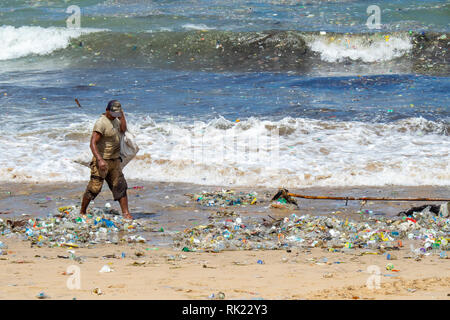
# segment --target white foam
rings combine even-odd
[[[181,26],[184,27],[182,28],[189,30],[211,30],[216,29],[213,27],[208,27],[207,25],[203,24],[194,24],[188,23]]]
[[[339,122],[286,118],[276,122],[254,118],[236,123],[221,118],[206,122],[186,123],[156,122],[147,117],[128,115],[129,128],[136,136],[140,149],[139,156],[126,167],[124,173],[127,178],[151,181],[166,181],[218,185],[230,185],[278,187],[319,186],[346,186],[367,185],[371,186],[400,185],[412,186],[427,185],[450,186],[450,141],[446,125],[419,118],[413,118],[388,124],[353,122]],[[17,128],[0,129],[0,181],[88,181],[89,169],[71,161],[83,152],[89,152],[89,138],[95,119],[88,118],[73,124],[61,124],[55,121],[42,124],[35,120],[27,131],[12,135],[10,130],[17,132]],[[279,136],[273,135],[278,130]]]
[[[409,38],[405,36],[366,36],[358,35],[354,36],[350,35],[339,35],[335,36],[327,35],[306,36],[307,44],[311,50],[319,53],[322,60],[329,62],[340,62],[346,59],[355,60],[360,60],[367,63],[389,61],[402,56],[409,52],[413,47]]]
[[[173,30],[172,28],[166,27],[160,27],[156,30],[150,29],[144,31],[144,32],[149,33],[166,32],[172,32]]]
[[[66,48],[69,44],[71,39],[88,33],[104,31],[99,29],[87,29],[83,28],[77,29],[51,27],[47,28],[31,26],[25,26],[17,28],[12,26],[4,26],[6,25],[0,27],[0,61],[19,58],[34,54],[39,55],[45,55],[57,50]]]

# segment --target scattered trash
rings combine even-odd
[[[41,299],[46,299],[51,298],[44,292],[40,292],[37,296],[36,294],[36,298]]]
[[[145,253],[140,251],[136,251],[135,254],[135,256],[140,257],[145,255]]]
[[[449,248],[450,220],[447,213],[448,203],[435,208],[429,206],[398,216],[360,215],[358,221],[345,218],[341,215],[327,216],[298,215],[294,213],[277,219],[270,216],[263,218],[250,215],[242,216],[234,212],[223,209],[210,215],[206,223],[187,228],[180,232],[171,232],[162,228],[157,229],[146,226],[144,221],[132,221],[124,220],[121,215],[115,215],[110,208],[92,208],[85,216],[79,215],[79,208],[75,206],[63,206],[58,208],[55,213],[42,218],[21,217],[16,219],[0,220],[0,235],[7,235],[15,234],[22,240],[30,241],[32,246],[38,246],[79,248],[102,243],[146,243],[146,239],[139,233],[143,231],[160,231],[173,240],[173,246],[183,252],[191,252],[206,251],[219,252],[227,250],[249,250],[307,248],[323,248],[331,252],[350,252],[356,249],[362,249],[361,255],[370,254],[386,254],[387,260],[394,260],[395,256],[390,251],[399,250],[405,240],[414,240],[420,244],[412,252],[411,259],[419,259],[423,256],[432,254],[446,259]],[[192,198],[202,205],[223,206],[250,205],[256,199],[271,199],[254,193],[236,192],[228,190],[217,192],[205,192]],[[78,259],[81,263],[81,258],[73,254],[57,256],[62,259]],[[289,202],[281,195],[276,201]],[[0,242],[0,248],[5,252],[4,244]],[[145,250],[156,250],[159,248],[148,248]]]
[[[450,202],[446,202],[446,203],[441,205],[439,210],[438,214],[440,217],[447,218],[449,217],[450,207]]]
[[[45,217],[10,219],[4,221],[0,219],[0,234],[4,235],[13,234],[18,235],[21,240],[28,240],[33,245],[37,246],[78,248],[101,243],[138,242],[145,242],[146,240],[141,236],[132,234],[146,230],[147,227],[135,220],[131,221],[125,221],[121,215],[116,215],[113,209],[103,208],[94,208],[86,215],[80,215],[78,206],[63,206],[56,209],[56,212]]]
[[[220,215],[212,215],[208,224],[195,226],[173,235],[173,245],[186,252],[193,251],[209,251],[216,252],[228,250],[289,249],[294,247],[307,248],[318,247],[327,248],[329,252],[350,251],[356,249],[366,249],[360,254],[379,254],[388,251],[399,250],[403,245],[402,239],[417,240],[422,241],[423,248],[415,251],[415,256],[432,253],[439,254],[438,250],[445,251],[449,250],[448,242],[450,227],[450,219],[435,214],[426,209],[420,212],[415,212],[407,217],[391,217],[383,215],[375,215],[361,216],[360,222],[338,216],[317,216],[292,214],[277,220],[269,215],[269,219],[265,218],[224,214]],[[389,252],[388,260],[397,259],[393,254]],[[285,197],[279,197],[276,201]]]
[[[189,196],[200,205],[209,207],[214,206],[223,206],[221,207],[230,206],[238,206],[253,205],[257,203],[257,192],[246,193],[242,192],[237,193],[233,190],[224,190],[224,189],[220,191],[208,192],[204,191],[200,194],[186,194]]]
[[[207,297],[210,299],[217,300],[221,300],[225,299],[225,294],[223,292],[219,292],[216,294],[213,293],[209,296]]]
[[[100,270],[99,272],[102,273],[109,273],[115,271],[108,266],[109,265],[104,265]]]
[[[400,212],[396,215],[401,216],[411,216],[415,213],[425,211],[423,210],[427,210],[432,213],[437,214],[439,213],[441,207],[445,205],[434,205],[426,204],[428,205],[424,205],[417,207],[413,207],[405,211]]]
[[[271,200],[272,201],[270,205],[271,208],[296,210],[295,209],[299,207],[298,206],[297,202],[289,196],[288,191],[289,190],[284,189],[280,189],[273,197]]]
[[[99,295],[103,295],[103,293],[101,289],[99,288],[94,288],[92,291],[93,294]]]
[[[287,209],[292,210],[296,209],[296,206],[292,204],[286,202],[286,200],[282,198],[281,198],[276,201],[271,203],[270,206],[271,208],[282,209]]]

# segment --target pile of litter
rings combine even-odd
[[[101,208],[93,208],[90,214],[83,216],[79,214],[79,209],[74,206],[67,206],[58,208],[58,212],[54,214],[50,214],[46,217],[14,220],[4,220],[0,219],[0,235],[19,235],[20,239],[31,241],[32,245],[54,247],[86,247],[91,244],[129,242],[145,242],[145,239],[136,233],[143,231],[149,231],[137,221],[132,221],[124,219],[113,209],[109,207]]]
[[[333,252],[346,252],[357,249],[388,251],[397,250],[403,246],[402,239],[414,240],[420,245],[412,250],[415,258],[425,255],[436,254],[446,259],[450,238],[450,221],[447,203],[442,205],[438,213],[430,205],[420,211],[409,212],[401,217],[393,217],[366,215],[361,216],[362,221],[354,221],[333,216],[290,215],[278,220],[270,217],[270,221],[261,217],[241,216],[232,211],[225,211],[210,215],[208,224],[188,228],[181,232],[163,232],[167,236],[172,237],[174,248],[185,251],[208,251],[277,249],[321,247]],[[7,236],[18,235],[20,239],[28,241],[37,246],[60,247],[87,247],[91,245],[103,243],[129,243],[146,242],[145,238],[140,235],[144,232],[157,232],[151,226],[151,221],[125,219],[110,207],[92,209],[88,215],[81,216],[76,206],[59,207],[57,212],[42,218],[30,218],[14,220],[0,220],[0,235]],[[200,200],[211,201],[223,206],[239,199],[242,204],[251,202],[256,198],[256,194],[214,193],[203,193]],[[4,248],[0,242],[0,252]]]
[[[237,193],[233,190],[223,190],[219,191],[210,192],[204,191],[200,194],[186,194],[189,196],[195,201],[199,204],[203,206],[219,206],[223,207],[228,206],[240,206],[253,205],[258,202],[257,196],[258,196],[257,192],[246,193],[242,192]]]
[[[270,207],[272,208],[279,209],[283,209],[294,210],[298,208],[298,207],[296,204],[290,203],[284,198],[280,198],[276,200],[271,202]]]
[[[254,205],[263,203],[270,199],[270,195],[260,195],[256,192],[252,192],[248,193],[242,192],[237,193],[233,190],[223,190],[210,192],[204,191],[200,194],[185,194],[191,197],[192,200],[203,206],[212,207],[240,206],[244,207],[248,205]],[[278,199],[271,201],[269,206],[270,208],[296,210],[298,207],[295,202],[288,201],[284,198],[280,197]]]
[[[185,251],[211,251],[216,252],[227,250],[287,249],[292,247],[307,248],[318,247],[327,248],[331,251],[345,251],[359,248],[373,250],[398,250],[402,245],[402,239],[418,240],[421,246],[413,251],[416,256],[449,250],[448,240],[450,242],[450,219],[441,215],[436,215],[427,208],[425,210],[413,213],[410,217],[402,217],[366,216],[364,221],[358,222],[334,217],[305,215],[299,216],[293,214],[283,219],[269,221],[259,218],[234,216],[221,218],[210,217],[212,221],[208,224],[189,228],[174,236],[174,246]]]

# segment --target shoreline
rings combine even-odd
[[[258,203],[254,206],[237,206],[229,207],[243,212],[250,211],[262,212],[268,210],[278,216],[277,212],[289,213],[289,211],[281,210],[275,210],[268,208],[269,200],[279,189],[263,187],[203,185],[188,183],[156,182],[128,179],[128,196],[130,211],[144,214],[149,211],[159,211],[162,215],[169,211],[179,210],[190,211],[221,208],[215,207],[201,208],[185,194],[201,193],[202,191],[233,190],[237,193],[242,192],[257,192]],[[11,217],[23,214],[29,214],[35,216],[42,216],[52,212],[59,206],[74,205],[79,205],[88,181],[84,182],[34,183],[21,183],[13,182],[0,185],[0,212],[9,212]],[[422,186],[383,186],[315,187],[288,189],[293,193],[309,195],[363,197],[418,198],[448,198],[450,194],[450,186],[439,186],[426,185]],[[350,214],[358,212],[361,207],[360,201],[348,201],[347,206],[344,200],[320,200],[296,198],[299,205],[299,211],[313,215],[331,214],[337,211],[344,211]],[[425,204],[440,204],[444,202],[416,201],[369,201],[363,207],[389,216],[393,216],[406,209]],[[113,201],[111,192],[105,182],[101,192],[89,207],[103,206],[108,202],[116,209],[120,209],[118,203]]]

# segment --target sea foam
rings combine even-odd
[[[307,44],[311,50],[320,54],[321,59],[328,62],[340,62],[347,59],[355,61],[359,60],[367,63],[388,61],[402,56],[409,52],[413,46],[409,38],[405,36],[385,35],[378,34],[369,36],[359,35],[325,35],[307,36]]]
[[[34,54],[37,55],[44,55],[49,54],[57,50],[66,48],[69,44],[72,38],[76,38],[84,34],[96,32],[105,31],[100,29],[90,29],[84,28],[76,29],[52,27],[47,28],[31,26],[25,26],[17,28],[13,26],[0,26],[0,61],[19,58]]]
[[[272,121],[253,118],[236,123],[221,118],[205,122],[186,123],[165,121],[156,122],[152,119],[134,116],[129,114],[129,128],[135,135],[140,151],[137,157],[128,164],[124,171],[126,178],[153,181],[187,182],[201,184],[279,187],[368,185],[373,186],[396,185],[431,185],[450,186],[450,175],[448,125],[419,118],[410,118],[391,123],[338,122],[297,118],[285,118],[279,121]],[[95,119],[91,118],[75,124],[65,125],[54,123],[46,130],[38,126],[15,135],[0,132],[0,139],[4,142],[0,146],[0,181],[86,181],[89,176],[89,169],[73,161],[83,152],[90,156],[89,139]]]

